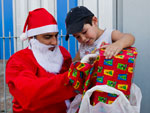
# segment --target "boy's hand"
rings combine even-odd
[[[98,55],[96,54],[88,54],[86,55],[82,58],[80,62],[82,63],[86,63],[93,64],[96,59]]]
[[[113,55],[114,57],[116,55],[124,48],[120,45],[122,44],[114,43],[109,45],[104,45],[100,47],[100,49],[103,48],[105,49],[104,55],[106,59],[111,59]]]

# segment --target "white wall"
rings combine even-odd
[[[136,66],[134,78],[134,82],[141,88],[143,96],[142,102],[141,113],[150,113],[150,74],[150,0],[123,0],[123,25],[122,27],[124,32],[132,33],[135,37],[136,38],[135,45],[133,46],[137,47],[138,55],[136,62]]]
[[[13,10],[14,18],[13,16],[14,20],[14,36],[19,37],[21,34],[23,30],[24,24],[28,15],[28,12],[37,8],[38,8],[42,7],[47,9],[56,19],[57,17],[56,13],[57,11],[56,4],[57,0],[13,0],[14,9]],[[26,47],[28,43],[27,41],[21,43],[21,41],[18,37],[17,42],[17,44],[14,42],[14,45],[18,45],[17,46],[17,50],[19,50]]]

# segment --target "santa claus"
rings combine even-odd
[[[69,52],[65,48],[58,45],[58,28],[57,23],[53,16],[47,11],[43,8],[39,8],[29,12],[26,22],[24,26],[23,34],[21,36],[21,40],[29,39],[29,45],[27,48],[17,52],[11,56],[7,63],[6,70],[6,81],[8,85],[10,92],[14,98],[12,102],[13,104],[13,113],[66,113],[67,107],[65,101],[66,100],[76,95],[73,90],[73,86],[64,84],[69,81],[68,76],[68,70],[72,61]]]

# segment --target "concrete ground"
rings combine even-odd
[[[4,113],[5,112],[4,105],[4,99],[5,101],[4,96],[4,73],[3,62],[4,61],[0,60],[0,113]],[[10,112],[11,110],[11,94],[10,96],[9,91],[7,85],[6,86],[6,101],[7,113],[12,113]]]

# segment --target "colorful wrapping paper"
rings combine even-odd
[[[102,49],[99,51],[100,55],[97,58],[93,65],[92,65],[85,63],[81,63],[79,62],[72,64],[70,69],[69,70],[69,75],[70,82],[73,86],[76,92],[78,93],[82,93],[84,94],[90,88],[96,85],[107,85],[115,88],[121,91],[125,94],[128,99],[130,95],[130,89],[133,77],[133,73],[135,64],[135,60],[137,55],[136,48],[132,47],[124,49],[118,54],[111,59],[105,59],[105,56],[103,55],[104,51],[104,49]],[[96,104],[100,101],[105,103],[110,104],[117,98],[117,95],[113,94],[106,93],[98,91],[96,92],[94,92],[91,97],[91,104],[95,105]]]
[[[87,77],[91,76],[89,74],[89,73],[92,66],[90,64],[86,63],[74,62],[76,63],[72,63],[70,67],[68,75],[69,79],[69,83],[72,85],[73,85],[74,88],[76,93],[78,93],[83,94],[83,90],[84,90],[87,83],[89,86],[88,79]],[[85,83],[85,87],[84,85]]]

